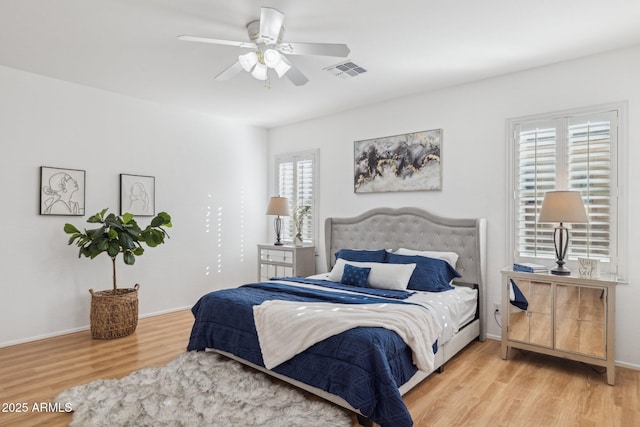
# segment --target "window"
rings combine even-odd
[[[557,224],[538,223],[538,218],[544,194],[553,190],[571,190],[580,192],[590,221],[586,224],[570,224],[569,263],[580,257],[601,260],[602,271],[608,271],[621,275],[621,248],[626,241],[621,231],[625,219],[621,217],[620,177],[622,169],[619,164],[620,152],[620,124],[624,105],[618,104],[612,106],[514,119],[508,121],[510,133],[509,152],[513,171],[509,191],[513,196],[513,205],[510,217],[513,238],[508,238],[515,261],[538,261],[554,259],[553,229]]]
[[[311,244],[315,241],[316,225],[315,187],[317,164],[317,151],[277,155],[275,161],[276,175],[279,195],[288,198],[292,214],[298,206],[310,206],[309,214],[304,219],[302,230],[303,242]],[[296,234],[293,217],[284,217],[282,234],[284,242],[291,242]]]

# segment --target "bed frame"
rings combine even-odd
[[[377,208],[352,218],[326,218],[325,223],[325,242],[327,267],[329,272],[335,261],[334,253],[341,249],[395,249],[403,247],[419,250],[432,250],[456,252],[460,256],[455,269],[463,276],[456,280],[456,284],[476,287],[478,291],[478,312],[476,318],[463,328],[446,343],[439,347],[435,360],[435,370],[441,371],[445,363],[468,344],[477,338],[481,341],[485,341],[485,304],[484,300],[486,231],[486,219],[453,219],[440,217],[417,208],[406,207],[397,209],[387,208]],[[222,354],[291,384],[359,414],[360,413],[342,398],[246,361],[230,353],[212,349]],[[399,388],[402,396],[433,372],[418,371],[410,380]],[[358,418],[361,424],[371,424],[360,416]]]

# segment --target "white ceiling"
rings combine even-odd
[[[0,64],[6,66],[135,97],[266,127],[283,125],[405,95],[468,82],[628,46],[640,44],[640,0],[318,0],[314,1],[272,0],[0,0]],[[238,54],[247,51],[236,47],[179,41],[175,36],[183,34],[242,41],[247,41],[246,23],[260,17],[260,6],[274,7],[286,15],[284,41],[305,42],[347,43],[351,50],[349,59],[369,71],[351,79],[340,79],[322,69],[340,62],[341,58],[297,56],[290,58],[311,81],[305,86],[295,87],[286,79],[271,78],[271,89],[243,72],[230,81],[217,81],[212,78],[238,59]]]

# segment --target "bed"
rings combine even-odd
[[[202,297],[193,308],[195,319],[188,349],[215,351],[294,385],[356,413],[361,424],[377,423],[383,426],[411,426],[413,421],[401,397],[434,371],[441,371],[446,362],[474,339],[484,340],[484,296],[486,223],[484,219],[454,219],[439,217],[417,208],[377,208],[351,218],[328,218],[325,222],[325,253],[328,273],[306,279],[285,278],[210,293]],[[395,323],[406,311],[423,313],[428,299],[434,307],[443,303],[433,300],[431,293],[397,289],[357,289],[327,280],[341,267],[350,271],[372,267],[375,273],[391,267],[336,258],[335,254],[341,251],[366,254],[381,251],[387,254],[399,248],[409,248],[416,251],[454,252],[459,256],[454,268],[460,276],[451,281],[453,290],[439,293],[443,299],[468,301],[455,323],[446,333],[443,325],[433,326],[434,319],[442,317],[442,312],[437,312],[424,322],[432,322],[424,328],[425,340],[434,340],[430,350],[419,354],[415,351],[415,327],[400,331],[374,322],[340,331],[317,342],[292,350],[292,357],[284,350],[274,358],[268,351],[278,352],[278,346],[268,346],[263,329],[274,309],[285,311],[296,304],[311,308],[349,305],[342,311],[361,318],[361,313],[376,305],[397,314],[382,313],[380,322]],[[289,337],[300,336],[300,341],[340,324],[341,320],[325,317],[319,327],[283,326],[283,331],[276,331]],[[288,347],[296,347],[298,340],[288,339]],[[415,266],[410,257],[403,267]],[[470,290],[473,294],[472,307],[468,304]],[[294,325],[281,319],[280,325]],[[327,316],[331,309],[319,315]]]

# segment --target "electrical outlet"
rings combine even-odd
[[[501,304],[499,303],[494,303],[494,314],[496,311],[499,315],[500,314],[501,306]]]

